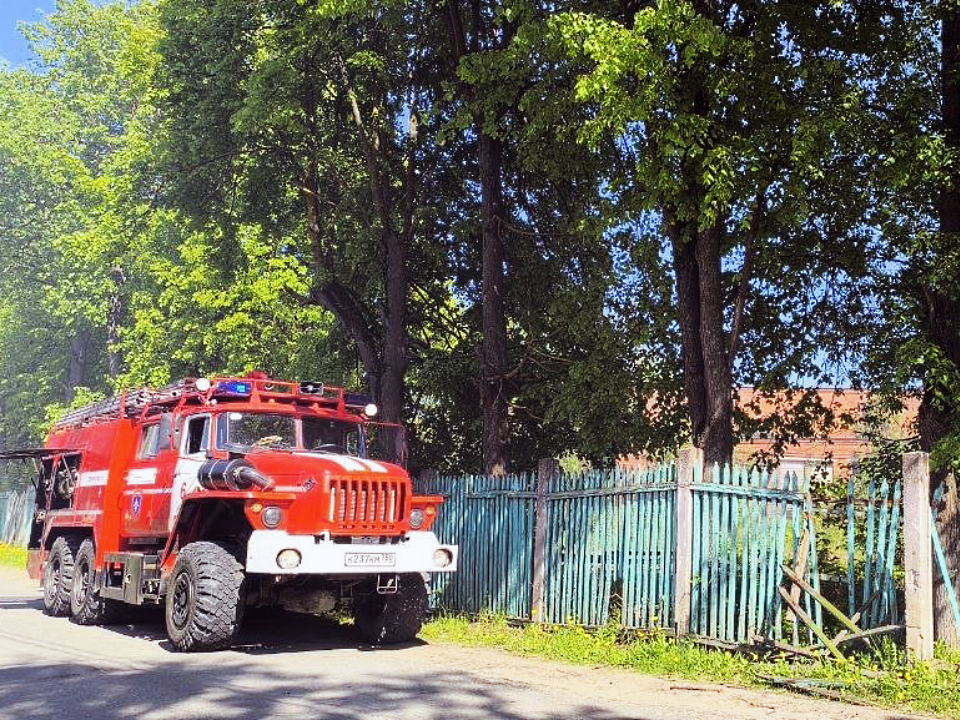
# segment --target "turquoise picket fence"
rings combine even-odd
[[[551,477],[546,498],[548,508],[545,574],[544,621],[552,623],[573,622],[593,626],[605,625],[613,619],[627,629],[669,627],[673,620],[676,468],[672,464],[645,471],[605,471]]]
[[[546,510],[543,577],[542,620],[551,623],[572,623],[597,626],[614,621],[626,628],[669,627],[673,620],[676,467],[669,465],[646,471],[611,470],[570,474],[559,473],[541,480]],[[490,612],[521,619],[533,618],[534,529],[536,525],[537,475],[501,477],[434,477],[417,482],[419,492],[444,495],[445,501],[434,529],[442,541],[460,544],[459,570],[453,575],[439,575],[433,579],[433,603],[438,609],[468,613]]]
[[[784,613],[777,589],[783,578],[782,564],[792,563],[799,555],[801,541],[808,545],[804,573],[814,587],[818,588],[816,544],[808,491],[793,472],[779,477],[776,473],[727,466],[712,468],[703,479],[695,475],[693,487],[692,576],[690,631],[694,634],[729,642],[748,642],[757,636],[782,639]],[[806,610],[822,623],[820,606],[805,596]]]
[[[626,629],[670,628],[674,626],[678,467],[673,463],[645,470],[605,470],[571,474],[555,472],[545,477],[526,475],[500,477],[454,476],[420,479],[418,491],[445,496],[435,530],[442,541],[460,544],[459,572],[434,578],[432,599],[436,609],[471,614],[489,612],[519,619],[537,619],[548,623],[599,626],[614,622]],[[703,473],[695,467],[692,483],[693,522],[689,539],[692,565],[690,633],[726,641],[745,642],[758,635],[782,638],[784,614],[777,588],[783,580],[782,564],[797,559],[801,542],[806,543],[804,575],[818,588],[815,534],[809,492],[795,474],[784,475],[728,467]],[[543,610],[536,616],[533,579],[536,574],[535,527],[543,527]],[[822,623],[820,606],[803,597],[807,612]],[[547,514],[538,524],[538,506]]]
[[[27,546],[34,510],[34,491],[31,487],[18,491],[0,492],[0,543],[17,546]]]
[[[860,488],[852,475],[848,482],[846,508],[847,534],[847,602],[849,615],[860,614],[859,626],[866,629],[898,623],[900,615],[897,589],[894,578],[897,554],[900,547],[902,481],[868,478],[865,488]]]
[[[445,500],[433,529],[442,541],[460,544],[459,570],[452,574],[441,574],[434,577],[432,598],[436,607],[472,614],[488,611],[516,618],[529,618],[531,614],[532,563],[534,516],[534,477],[526,475],[511,475],[499,477],[469,476],[437,477],[418,483],[419,492],[444,495]]]

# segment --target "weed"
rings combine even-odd
[[[0,565],[8,566],[22,569],[26,567],[27,556],[27,552],[26,548],[0,543]]]

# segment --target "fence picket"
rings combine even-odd
[[[857,609],[856,585],[855,580],[855,510],[854,506],[855,492],[855,477],[852,473],[848,479],[846,512],[847,522],[847,579],[848,601],[848,616],[852,617]]]
[[[890,615],[889,620],[891,624],[899,624],[899,610],[893,578],[894,565],[900,533],[900,520],[902,497],[902,482],[898,480],[894,485],[893,500],[893,508],[889,531],[890,537],[888,544],[887,560],[885,576],[886,576],[890,603]]]
[[[871,596],[873,589],[872,571],[874,562],[874,506],[876,498],[875,487],[875,479],[870,477],[868,487],[866,525],[866,541],[864,562],[863,597],[864,601]],[[872,614],[869,608],[866,617],[868,621]]]
[[[701,595],[704,584],[701,563],[701,549],[705,532],[702,514],[704,500],[701,492],[694,492],[692,499],[692,537],[691,566],[692,570],[691,579],[691,601],[690,616],[691,630],[696,633],[702,633],[701,612]]]

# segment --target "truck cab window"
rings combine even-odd
[[[140,442],[137,455],[137,459],[147,459],[155,457],[158,451],[159,427],[159,423],[155,423],[141,427],[141,431]]]
[[[295,447],[296,443],[295,420],[293,416],[268,413],[242,412],[227,412],[218,415],[217,426],[217,448],[222,449],[248,449],[258,447],[287,448]]]
[[[210,437],[210,417],[205,415],[203,416],[192,417],[187,420],[184,449],[184,455],[192,455],[204,453],[209,449]]]

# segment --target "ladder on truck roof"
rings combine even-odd
[[[68,412],[55,423],[54,430],[61,429],[96,420],[139,416],[147,405],[176,401],[186,393],[197,392],[194,379],[183,379],[156,390],[142,388],[122,393]]]
[[[225,377],[216,377],[209,380],[210,385],[204,390],[199,389],[195,378],[182,379],[156,390],[145,388],[129,391],[70,411],[56,422],[54,429],[59,430],[99,420],[137,417],[150,405],[163,405],[175,403],[186,397],[225,397],[229,399],[242,399],[230,385],[241,383],[246,386],[242,397],[268,397],[288,402],[331,405],[342,410],[362,411],[372,400],[365,394],[348,392],[341,388],[317,382],[295,382],[274,380],[266,377],[250,376],[245,378]]]

